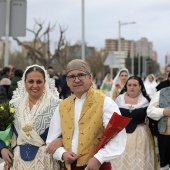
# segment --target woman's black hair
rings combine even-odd
[[[138,81],[140,86],[141,86],[141,91],[144,97],[150,102],[151,99],[150,98],[146,91],[145,87],[141,78],[137,76],[132,76],[130,77],[129,77],[124,86],[120,93],[121,94],[125,93],[126,91],[127,93],[127,84],[129,80],[134,79]]]
[[[6,75],[7,72],[10,72],[10,68],[8,67],[4,67],[1,73],[2,75]]]
[[[127,70],[123,70],[121,72],[120,70],[119,77],[121,74],[122,73],[124,72],[128,74]]]
[[[39,67],[35,66],[30,68],[26,71],[25,76],[25,81],[27,77],[27,76],[29,73],[38,71],[39,72],[43,75],[45,81],[45,74],[43,70],[44,69],[42,69]]]

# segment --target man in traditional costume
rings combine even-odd
[[[169,119],[170,113],[170,87],[165,87],[167,88],[164,88],[154,94],[150,103],[147,110],[147,115],[152,119],[158,121],[158,147],[160,160],[160,164],[161,170],[167,170],[170,166],[170,146],[169,148],[170,140],[170,117]]]
[[[47,139],[47,144],[51,143],[55,139],[62,135],[63,143],[63,147],[58,148],[55,152],[53,156],[56,159],[61,161],[65,163],[64,170],[84,170],[86,166],[86,170],[92,169],[95,170],[111,170],[111,165],[109,161],[121,155],[124,150],[126,143],[126,133],[124,129],[113,138],[101,149],[96,153],[95,153],[103,133],[111,117],[114,112],[120,113],[119,109],[115,102],[109,97],[99,91],[95,90],[91,87],[92,83],[92,76],[91,69],[87,62],[79,59],[76,59],[69,62],[67,66],[67,83],[71,90],[73,94],[69,97],[62,101],[60,105],[57,108],[52,118]]]

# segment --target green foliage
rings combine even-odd
[[[13,123],[15,110],[14,109],[9,103],[10,102],[3,102],[5,103],[1,103],[0,106],[0,131],[2,131],[6,130],[7,127]]]

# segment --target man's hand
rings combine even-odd
[[[58,139],[53,140],[46,149],[46,153],[53,154],[54,154],[54,153],[58,148],[62,146],[62,139],[60,138],[56,138]]]
[[[88,162],[87,166],[85,170],[99,170],[99,169],[101,165],[101,163],[94,157],[92,158],[91,158]]]
[[[63,160],[68,164],[72,164],[76,159],[77,161],[77,157],[78,158],[76,154],[72,152],[64,152],[62,158],[63,156]]]

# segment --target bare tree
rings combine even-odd
[[[27,51],[27,56],[30,57],[31,57],[33,63],[40,63],[46,67],[48,67],[54,60],[58,63],[63,65],[63,61],[65,63],[67,62],[62,60],[65,58],[67,58],[64,52],[62,52],[67,46],[66,40],[65,39],[65,35],[64,35],[67,29],[66,27],[61,27],[60,25],[60,34],[57,47],[53,55],[51,51],[50,50],[50,33],[54,30],[55,26],[55,24],[51,26],[50,22],[44,32],[43,30],[44,22],[43,20],[43,22],[39,20],[35,20],[35,25],[33,30],[29,29],[26,30],[30,32],[34,35],[33,41],[28,43],[29,42],[21,42],[17,37],[13,37],[14,40]],[[35,28],[39,27],[38,28],[38,29]]]
[[[93,55],[86,58],[87,61],[90,65],[91,66],[93,75],[95,76],[99,73],[97,72],[101,72],[103,76],[105,73],[106,71],[107,73],[107,68],[103,65],[105,64],[103,64],[107,56],[104,51],[103,54],[101,54],[103,50],[99,51],[101,52],[94,51]]]

